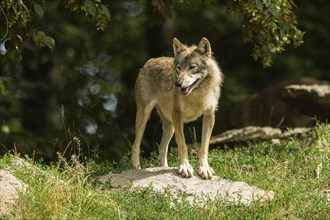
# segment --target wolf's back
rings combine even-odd
[[[158,58],[153,58],[148,60],[140,71],[137,79],[135,87],[143,91],[138,91],[146,94],[143,95],[147,95],[150,93],[167,92],[174,89],[175,83],[175,71],[173,67],[174,58],[170,57],[160,57]]]
[[[153,58],[148,60],[140,71],[139,75],[143,75],[144,78],[145,76],[145,75],[149,77],[157,77],[155,78],[161,77],[161,75],[171,72],[173,70],[173,66],[174,58],[170,57],[160,57],[158,58]]]

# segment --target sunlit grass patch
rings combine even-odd
[[[210,164],[214,169],[217,176],[235,181],[243,181],[260,188],[274,192],[274,199],[265,203],[253,202],[250,206],[229,204],[222,201],[209,202],[203,207],[192,205],[184,199],[176,200],[169,192],[155,193],[151,187],[144,189],[136,189],[129,187],[114,189],[107,185],[102,185],[97,181],[97,177],[109,171],[118,172],[130,169],[129,158],[127,155],[118,163],[106,162],[98,163],[89,158],[82,159],[77,155],[73,155],[69,160],[60,156],[59,162],[52,165],[46,165],[42,162],[36,162],[28,158],[18,159],[29,165],[23,166],[11,164],[18,158],[10,154],[4,155],[0,160],[0,168],[6,168],[27,184],[26,192],[20,194],[21,201],[12,214],[5,218],[10,219],[14,218],[23,219],[181,219],[330,219],[330,213],[325,191],[330,188],[330,152],[329,148],[330,138],[329,128],[320,125],[318,129],[304,138],[295,137],[275,142],[251,143],[244,147],[217,149],[210,151],[209,158]],[[159,166],[159,156],[155,153],[149,158],[142,158],[143,167]],[[178,166],[177,152],[173,149],[169,155],[169,166]],[[197,152],[192,151],[190,156],[192,164],[196,170],[198,161]]]

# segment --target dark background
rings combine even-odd
[[[42,26],[46,32],[55,39],[56,47],[52,50],[45,48],[37,50],[28,43],[22,45],[22,53],[12,50],[0,58],[0,152],[4,153],[14,148],[23,154],[27,153],[49,161],[56,159],[56,151],[71,153],[79,144],[72,142],[74,136],[81,140],[80,145],[84,154],[102,159],[117,160],[130,151],[134,136],[135,106],[133,92],[134,84],[138,71],[149,57],[172,56],[172,38],[176,37],[188,45],[198,43],[202,37],[207,37],[211,43],[215,58],[219,63],[225,75],[225,79],[216,124],[226,120],[227,111],[232,104],[246,96],[277,82],[304,76],[312,77],[323,80],[330,80],[330,67],[329,56],[330,34],[329,1],[323,0],[298,2],[296,10],[300,28],[305,31],[304,44],[296,48],[288,47],[284,53],[275,56],[271,68],[263,68],[261,64],[253,60],[251,56],[252,45],[243,43],[242,32],[242,18],[228,15],[226,5],[216,2],[211,4],[199,2],[188,4],[177,4],[167,18],[158,17],[145,5],[130,1],[112,1],[111,6],[111,21],[108,28],[102,32],[96,30],[86,17],[65,11],[56,1],[47,3],[48,11],[37,25]],[[147,127],[142,150],[148,152],[155,150],[161,136],[161,124],[159,118],[154,113]],[[199,128],[196,124],[192,124],[187,137],[188,142],[194,141],[193,127]],[[220,128],[213,133],[221,132]]]

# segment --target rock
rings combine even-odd
[[[269,140],[274,140],[274,143],[280,139],[287,138],[291,136],[306,134],[316,128],[296,128],[290,129],[283,131],[279,128],[265,127],[252,126],[248,126],[240,129],[235,129],[229,130],[220,134],[212,136],[210,140],[210,145],[218,144],[239,143],[239,144],[246,143],[250,141],[257,141],[257,142]]]
[[[0,218],[10,213],[13,208],[18,204],[19,200],[19,196],[18,192],[21,192],[25,190],[26,186],[23,182],[16,178],[13,174],[6,170],[0,170]]]
[[[229,130],[221,134],[214,136],[211,137],[210,144],[224,143],[233,142],[246,142],[252,140],[266,140],[280,137],[282,133],[281,129],[269,127],[248,126],[248,127],[243,128],[239,129],[235,129]]]
[[[267,126],[284,128],[293,127],[305,127],[309,121],[310,117],[299,111],[293,106],[282,99],[281,93],[288,85],[308,85],[321,84],[325,82],[312,78],[304,77],[302,78],[294,79],[281,82],[272,85],[239,101],[233,104],[229,110],[228,115],[224,120],[227,122],[215,124],[225,124],[223,129],[226,130],[240,128],[248,126]]]
[[[295,108],[300,112],[307,115],[312,117],[316,116],[320,120],[330,119],[330,85],[329,84],[325,85],[290,85],[285,87],[281,94],[282,99],[287,103]]]
[[[292,136],[301,135],[309,133],[309,132],[314,130],[317,128],[300,127],[302,128],[297,127],[297,128],[290,129],[282,132],[282,135],[281,133],[280,138],[284,138]]]
[[[162,193],[166,190],[169,190],[172,195],[180,200],[180,195],[184,194],[192,205],[195,201],[200,207],[204,206],[208,198],[213,201],[220,199],[225,202],[238,204],[239,203],[247,205],[251,204],[251,202],[256,201],[264,202],[273,198],[274,194],[272,191],[265,191],[254,186],[250,186],[246,183],[242,182],[237,182],[225,179],[215,176],[210,180],[203,180],[196,174],[190,178],[184,178],[177,174],[177,168],[153,167],[155,168],[151,168],[136,170],[130,170],[117,174],[110,173],[99,178],[100,182],[104,183],[110,181],[112,187],[117,188],[124,187],[132,184],[132,187],[143,188],[148,187],[152,185],[154,191]]]

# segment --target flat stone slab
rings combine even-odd
[[[248,205],[255,201],[260,202],[264,202],[270,200],[274,197],[274,193],[271,191],[265,191],[254,186],[250,186],[246,183],[242,182],[237,182],[225,179],[215,176],[210,180],[203,180],[196,174],[190,178],[181,177],[177,172],[177,168],[171,167],[167,168],[161,167],[152,167],[154,168],[149,168],[137,170],[131,170],[125,171],[119,174],[110,173],[99,178],[100,182],[105,183],[109,181],[112,187],[117,188],[123,187],[131,185],[138,188],[144,188],[152,186],[153,190],[157,192],[164,193],[167,189],[176,198],[180,199],[180,195],[185,195],[188,201],[192,204],[196,203],[200,206],[204,206],[208,199],[212,201],[220,200],[226,203],[244,204]]]

